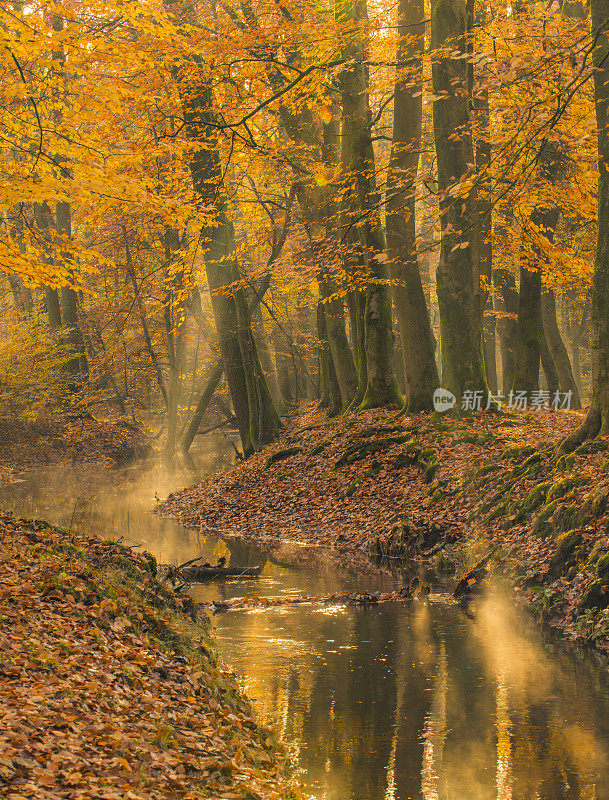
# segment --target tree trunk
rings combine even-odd
[[[323,303],[319,302],[317,308],[317,328],[320,354],[320,368],[322,388],[320,407],[327,408],[329,416],[334,416],[340,412],[342,405],[342,397],[327,337],[327,329],[325,308]]]
[[[502,369],[502,391],[506,396],[514,383],[515,357],[517,342],[517,336],[518,292],[513,274],[506,269],[494,269],[493,274],[493,282],[497,293],[496,299],[497,330],[499,337],[499,344],[501,353]]]
[[[541,363],[545,377],[548,391],[550,392],[550,403],[559,389],[559,378],[555,363],[548,345],[548,339],[545,331],[542,325],[541,338],[541,347],[540,351]]]
[[[204,67],[193,60],[182,68],[178,63],[171,70],[181,96],[185,133],[195,145],[191,153],[189,166],[194,189],[202,206],[210,218],[201,233],[206,270],[221,354],[245,457],[278,436],[281,425],[259,359],[243,289],[234,285],[240,278],[236,252],[234,227],[228,213],[228,202],[223,185],[224,175],[216,133],[217,120],[214,108],[214,95],[211,80]],[[177,13],[180,22],[192,22],[192,7],[179,7],[170,0],[164,0],[169,13]]]
[[[342,4],[336,3],[337,15],[343,24],[351,23],[343,41],[342,55],[348,65],[342,72],[340,78],[343,115],[341,150],[341,186],[343,202],[343,239],[349,250],[347,260],[367,283],[364,313],[366,384],[357,388],[360,395],[363,390],[362,408],[385,406],[401,406],[403,402],[394,371],[391,299],[387,278],[384,236],[379,217],[380,199],[376,184],[375,161],[371,132],[367,59],[363,24],[367,18],[366,0],[356,0]],[[359,313],[358,325],[363,324]]]
[[[281,402],[281,394],[279,388],[275,366],[272,358],[259,302],[255,306],[251,311],[252,329],[257,346],[260,359],[264,374],[267,381],[272,398],[276,408],[280,408]]]
[[[484,285],[480,284],[478,296],[480,301],[480,317],[482,328],[482,342],[486,377],[490,391],[495,394],[498,388],[496,358],[496,320],[493,304],[493,295],[490,289],[492,284],[493,266],[492,209],[488,178],[484,178],[480,187],[477,203],[477,226],[475,240],[475,256],[478,267],[478,281],[483,281]],[[481,91],[477,92],[474,101],[474,110],[478,118],[478,126],[482,132],[476,143],[476,166],[479,173],[491,169],[491,149],[489,125],[489,103],[488,90],[486,86]]]
[[[165,258],[164,262],[165,284],[165,296],[163,302],[163,318],[164,322],[168,365],[167,406],[167,437],[165,447],[165,455],[174,456],[178,429],[179,402],[181,392],[183,351],[184,347],[183,334],[184,306],[183,302],[184,290],[184,272],[180,266],[177,270],[174,266],[181,245],[178,230],[168,227],[164,234]]]
[[[431,34],[433,91],[437,99],[433,103],[434,137],[436,146],[441,232],[440,260],[437,271],[437,290],[440,309],[442,365],[442,385],[460,399],[465,391],[487,391],[481,340],[481,331],[471,238],[475,233],[473,216],[476,206],[473,186],[466,180],[473,167],[474,155],[471,133],[468,90],[468,71],[467,12],[465,0],[433,0]],[[448,192],[460,181],[462,186],[457,196]]]
[[[86,379],[88,375],[88,363],[84,348],[84,344],[78,323],[77,298],[75,290],[70,286],[63,286],[61,290],[61,299],[62,319],[64,328],[63,335],[72,355],[66,365],[67,372],[74,376],[79,376]],[[56,228],[58,235],[72,238],[71,205],[66,202],[57,202],[56,207]],[[62,258],[68,263],[70,257],[65,250]]]
[[[126,271],[132,285],[134,294],[134,298],[137,305],[141,324],[145,342],[146,349],[150,357],[155,374],[156,379],[166,407],[168,406],[168,396],[165,382],[156,353],[153,347],[147,320],[146,313],[135,273],[125,226],[122,226],[126,256]]]
[[[356,396],[358,385],[358,376],[351,348],[346,333],[343,300],[337,296],[339,288],[330,278],[319,275],[318,283],[323,303],[324,317],[329,348],[342,400],[342,408],[346,410]]]
[[[416,251],[415,185],[420,154],[422,119],[422,57],[424,46],[424,10],[422,0],[400,0],[398,8],[398,29],[397,72],[394,101],[393,140],[387,182],[386,217],[387,253],[392,283],[393,298],[399,325],[408,410],[412,413],[433,409],[433,392],[440,385],[435,359],[435,345]]]
[[[525,392],[529,401],[532,393],[539,389],[539,375],[542,331],[541,324],[541,296],[542,276],[540,268],[530,269],[528,264],[522,263],[520,271],[520,282],[518,308],[517,339],[515,358],[514,380],[512,388],[514,392]]]
[[[545,291],[542,295],[542,308],[543,328],[548,347],[557,371],[560,388],[561,392],[571,392],[571,410],[579,410],[581,406],[581,401],[577,384],[574,377],[567,350],[561,336],[557,321],[556,304],[554,292],[550,289]]]
[[[598,136],[599,172],[598,201],[598,233],[592,287],[591,324],[591,356],[592,396],[590,408],[585,421],[581,427],[562,444],[565,450],[571,449],[586,438],[609,433],[609,173],[605,165],[609,162],[608,106],[609,102],[609,39],[607,33],[609,22],[609,0],[591,0],[592,30],[597,37],[593,58],[596,69],[594,73],[594,87]]]
[[[227,215],[226,200],[222,193],[222,171],[219,154],[213,134],[210,106],[212,101],[211,90],[204,86],[194,93],[190,82],[184,90],[184,113],[188,132],[192,139],[206,145],[193,153],[190,166],[194,186],[205,205],[215,209],[215,218],[203,232],[205,264],[220,347],[227,379],[243,447],[244,455],[248,455],[276,437],[281,426],[260,362],[242,289],[232,289],[233,283],[239,279],[239,270],[236,258],[234,228]]]

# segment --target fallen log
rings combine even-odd
[[[185,580],[198,582],[208,580],[227,578],[240,578],[247,579],[259,577],[262,567],[245,567],[223,566],[208,566],[194,565],[189,567],[180,569],[180,574]]]

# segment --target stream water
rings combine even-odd
[[[220,658],[234,669],[262,719],[277,725],[291,748],[306,790],[320,800],[576,800],[609,799],[609,682],[605,665],[544,639],[499,592],[490,595],[470,620],[446,595],[432,593],[427,602],[367,608],[298,606],[231,612],[212,617]],[[0,506],[22,516],[45,518],[60,525],[142,545],[164,563],[178,563],[200,554],[210,561],[224,554],[232,564],[263,566],[259,581],[213,583],[193,589],[197,602],[243,595],[321,594],[343,589],[384,590],[400,586],[400,576],[363,575],[322,566],[297,569],[272,560],[265,552],[193,531],[149,513],[156,495],[163,496],[233,462],[228,441],[219,439],[195,455],[195,463],[168,466],[150,462],[124,469],[54,468],[26,474],[23,481],[0,490]]]

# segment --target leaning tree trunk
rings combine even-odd
[[[563,443],[564,449],[571,449],[586,438],[609,433],[609,173],[605,165],[609,162],[609,117],[608,113],[609,99],[609,39],[607,33],[609,25],[609,0],[591,0],[592,31],[597,37],[597,46],[592,57],[596,68],[594,75],[594,86],[598,137],[599,171],[598,202],[598,234],[592,286],[591,329],[591,356],[592,396],[590,408],[585,421],[581,427]]]
[[[233,287],[240,277],[236,254],[234,228],[227,215],[227,201],[222,192],[222,168],[216,142],[213,138],[213,113],[210,108],[212,100],[211,89],[206,85],[193,88],[191,81],[184,88],[184,115],[189,136],[201,145],[192,153],[190,166],[195,189],[206,206],[214,209],[215,218],[206,227],[203,233],[205,264],[220,349],[244,452],[246,456],[277,437],[281,425],[260,362],[242,289]]]
[[[471,238],[475,235],[474,218],[476,203],[472,180],[467,180],[474,163],[468,90],[468,67],[467,12],[465,0],[433,0],[431,33],[433,90],[436,97],[433,104],[434,135],[436,148],[441,231],[440,261],[437,270],[437,290],[440,309],[442,366],[442,385],[460,399],[465,391],[487,391],[481,342],[481,333]],[[454,191],[460,182],[460,191]]]
[[[387,251],[394,303],[399,324],[408,411],[412,413],[433,409],[433,392],[440,385],[435,356],[435,343],[419,267],[416,245],[415,187],[421,144],[422,114],[422,57],[424,45],[424,15],[423,0],[400,0],[398,8],[398,30],[397,73],[394,100],[393,140],[387,182],[386,217]]]
[[[347,260],[355,263],[355,269],[367,283],[363,321],[366,375],[364,387],[361,373],[358,391],[362,407],[401,406],[403,401],[396,379],[394,367],[391,298],[387,277],[384,235],[379,216],[380,199],[376,183],[375,160],[371,132],[369,101],[368,68],[363,25],[367,17],[366,0],[351,0],[344,4],[336,3],[338,17],[345,26],[342,54],[346,65],[340,76],[343,114],[341,161],[341,186],[343,201],[343,239],[349,250]],[[357,316],[359,339],[361,343],[362,319],[358,310]]]
[[[203,64],[193,59],[183,65],[175,64],[172,69],[182,102],[185,132],[193,144],[189,159],[189,166],[194,189],[209,219],[203,228],[201,237],[208,282],[222,359],[245,457],[276,438],[282,425],[275,408],[259,359],[243,289],[234,286],[240,279],[233,224],[228,214],[228,202],[223,185],[225,175],[220,156],[212,82]],[[165,6],[170,14],[177,14],[179,22],[194,22],[192,6],[182,7],[172,0],[165,0]],[[251,418],[254,408],[257,417]]]
[[[577,384],[573,372],[569,356],[558,326],[554,291],[550,289],[545,291],[542,295],[542,310],[543,328],[549,351],[556,368],[561,392],[571,393],[571,410],[577,410],[581,409],[581,401]]]

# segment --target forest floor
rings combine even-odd
[[[68,416],[41,416],[35,419],[27,419],[16,415],[0,416],[0,485],[10,483],[19,472],[56,463],[79,461],[90,463],[125,464],[149,452],[150,447],[143,434],[135,425],[121,419],[98,419],[88,414]]]
[[[258,727],[233,678],[219,670],[209,640],[209,618],[195,611],[192,601],[178,599],[157,580],[154,558],[116,544],[61,531],[41,521],[30,522],[0,515],[0,780],[0,794],[7,798],[134,798],[224,798],[228,800],[302,798],[300,791],[289,784],[284,756],[269,730]]]
[[[280,440],[232,470],[169,496],[156,510],[193,528],[205,528],[274,550],[294,542],[302,560],[331,551],[344,563],[409,566],[420,573],[460,577],[488,552],[493,551],[493,572],[514,587],[517,596],[533,613],[564,636],[609,651],[609,438],[590,441],[569,456],[560,455],[556,445],[582,421],[581,414],[537,411],[505,414],[481,414],[459,419],[426,415],[399,418],[386,411],[368,411],[345,418],[329,419],[311,407],[289,421]]]

